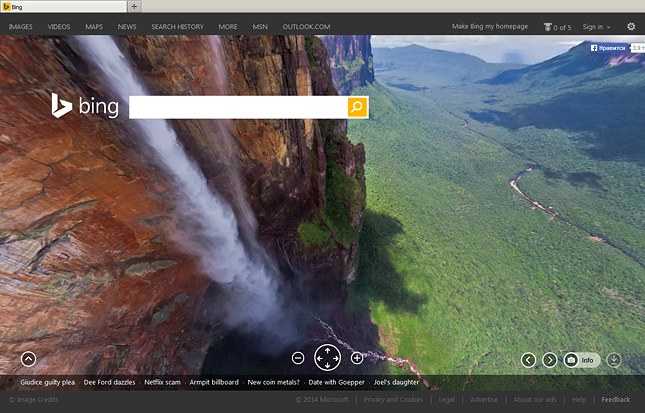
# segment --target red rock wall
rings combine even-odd
[[[0,374],[25,373],[77,374],[124,373],[198,373],[211,337],[217,329],[217,320],[211,320],[203,301],[211,281],[199,273],[196,261],[178,249],[168,236],[177,224],[174,199],[176,192],[148,158],[122,113],[118,121],[74,111],[57,120],[50,115],[50,92],[57,92],[64,100],[80,96],[109,96],[110,91],[103,88],[100,78],[63,38],[0,37],[0,43],[0,147],[0,365]],[[355,270],[356,243],[348,247],[335,244],[313,254],[300,242],[297,231],[299,223],[315,216],[326,207],[326,146],[331,142],[342,142],[342,152],[336,156],[346,172],[358,176],[356,165],[365,161],[362,147],[354,147],[345,140],[346,123],[337,121],[331,132],[322,132],[317,122],[292,120],[271,121],[251,120],[224,124],[232,137],[229,146],[221,125],[208,121],[185,121],[172,123],[183,143],[202,168],[212,187],[223,193],[232,203],[237,203],[232,165],[240,167],[243,193],[258,219],[260,239],[281,259],[289,258],[316,282],[330,286],[329,296],[343,295],[342,281]],[[316,61],[313,76],[303,36],[258,36],[222,38],[230,94],[335,94],[325,57]],[[204,37],[169,36],[119,37],[119,41],[152,92],[159,94],[216,94],[217,73],[210,41]],[[33,350],[40,359],[34,368],[25,368],[18,362],[21,352]],[[363,213],[361,208],[353,223],[360,229]]]
[[[234,191],[230,168],[237,169],[241,173],[245,196],[260,223],[260,231],[267,236],[292,231],[288,221],[313,208],[320,208],[324,202],[324,195],[312,198],[312,187],[324,185],[316,180],[315,175],[324,174],[324,169],[316,171],[311,167],[311,151],[314,150],[312,120],[241,120],[229,122],[225,127],[233,137],[229,150],[226,138],[214,121],[205,120],[175,121],[176,129],[184,145],[200,165],[212,187],[225,194],[230,201],[234,203]],[[303,36],[226,36],[221,38],[228,87],[224,93],[236,95],[311,95],[311,83]],[[219,74],[211,43],[206,36],[138,36],[123,39],[122,44],[127,50],[152,91],[159,94],[216,94],[221,92],[214,89]]]
[[[204,332],[191,330],[189,341],[185,338],[208,281],[196,272],[196,263],[168,242],[163,226],[171,230],[174,218],[171,186],[128,146],[136,145],[119,124],[94,116],[83,116],[74,111],[57,120],[50,115],[50,92],[57,92],[65,99],[87,94],[78,86],[90,81],[83,78],[83,66],[66,44],[57,39],[22,38],[3,36],[0,40],[0,106],[4,108],[0,113],[0,315],[0,373],[94,373],[195,372],[207,344]],[[34,350],[39,360],[34,368],[24,368],[19,361],[20,353]]]

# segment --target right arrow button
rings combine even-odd
[[[552,352],[548,352],[543,355],[542,360],[542,364],[547,368],[552,368],[556,366],[558,361],[558,359],[557,355]]]

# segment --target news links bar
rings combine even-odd
[[[300,376],[242,375],[198,376],[172,375],[117,375],[113,376],[101,375],[6,375],[0,377],[0,391],[50,391],[117,390],[202,390],[210,391],[285,390],[329,391],[334,390],[405,391],[474,391],[483,389],[505,391],[559,391],[563,389],[573,389],[584,392],[601,390],[619,392],[645,391],[645,381],[643,376],[611,375],[563,375],[559,376],[545,375],[519,376],[427,376],[419,377],[412,375],[304,375]]]
[[[0,13],[0,34],[43,35],[144,35],[167,34],[206,35],[274,35],[305,34],[320,35],[331,34],[414,35],[645,35],[645,13],[320,13],[313,14],[299,13],[72,13]]]

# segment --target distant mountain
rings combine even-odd
[[[645,55],[629,53],[599,53],[591,51],[592,42],[583,42],[564,53],[546,61],[520,69],[506,71],[479,83],[487,95],[484,102],[491,103],[468,112],[469,117],[479,122],[493,124],[515,131],[530,127],[541,130],[564,131],[577,138],[575,145],[594,159],[632,162],[645,166],[645,141],[642,134],[645,129],[645,119],[642,115],[645,104]]]
[[[615,52],[607,53],[591,52],[591,46],[593,42],[586,41],[553,58],[537,64],[518,69],[505,71],[485,81],[485,83],[496,84],[505,84],[516,83],[520,81],[538,83],[547,80],[551,81],[560,79],[566,81],[575,76],[583,76],[589,80],[597,80],[599,76],[604,78],[614,76],[618,74],[642,70],[645,66],[645,54],[627,54]]]
[[[370,35],[329,35],[320,37],[326,47],[329,58],[329,63],[334,84],[339,94],[350,94],[357,87],[364,86],[374,81],[374,77],[373,60]]]
[[[443,86],[468,83],[493,77],[504,71],[524,67],[519,64],[510,64],[488,63],[477,57],[468,54],[432,49],[415,44],[406,47],[388,48],[373,48],[375,74],[382,82],[390,86],[411,90],[417,90],[434,86]]]

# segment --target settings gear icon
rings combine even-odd
[[[633,22],[629,22],[627,25],[627,29],[630,31],[634,31],[636,28],[636,24]]]

